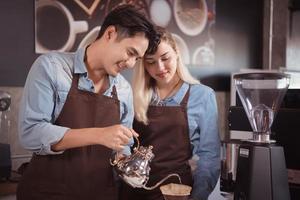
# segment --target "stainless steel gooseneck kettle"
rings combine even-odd
[[[120,158],[117,152],[113,161],[112,160],[110,161],[112,166],[114,166],[118,174],[126,183],[135,188],[143,188],[149,190],[155,189],[157,187],[171,176],[175,176],[178,177],[180,184],[181,182],[180,178],[178,174],[170,174],[157,183],[153,186],[149,187],[146,186],[148,179],[149,181],[150,167],[150,163],[154,157],[154,155],[152,151],[153,147],[151,145],[147,147],[140,146],[139,141],[136,137],[134,137],[137,142],[137,147],[133,148],[133,152],[131,155]]]

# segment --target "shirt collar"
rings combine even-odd
[[[111,86],[114,85],[116,85],[118,82],[118,78],[119,74],[115,77],[114,77],[110,75],[109,76],[109,82]]]
[[[168,102],[173,101],[175,102],[179,105],[183,99],[189,87],[189,84],[185,82],[183,82],[182,86],[180,88],[177,92],[177,93],[172,96],[167,98],[161,101],[164,102]],[[155,102],[160,101],[155,89],[153,89],[154,94],[152,98],[152,102]]]
[[[74,69],[74,73],[77,74],[87,74],[87,71],[84,61],[85,56],[86,48],[81,48],[79,49],[75,52],[75,54]]]
[[[87,75],[87,71],[86,66],[84,61],[85,59],[86,48],[79,48],[75,53],[74,69],[74,73],[77,74],[82,74]],[[109,81],[110,85],[114,85],[118,83],[118,78],[116,78],[120,75],[118,75],[115,77],[109,75]]]
[[[184,81],[182,85],[176,94],[171,97],[169,98],[171,98],[178,104],[180,104],[184,97],[189,87],[189,84],[185,82]]]

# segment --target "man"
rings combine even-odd
[[[150,22],[132,6],[127,5],[116,8],[106,16],[100,30],[98,38],[89,46],[85,49],[80,49],[75,53],[60,53],[54,52],[40,56],[35,62],[30,71],[25,86],[19,114],[19,135],[21,143],[25,148],[34,152],[33,157],[20,182],[17,191],[17,199],[43,200],[48,199],[97,199],[110,200],[117,199],[117,190],[109,160],[113,149],[128,154],[129,150],[128,144],[133,135],[138,136],[131,128],[133,118],[132,93],[129,83],[118,73],[124,69],[133,67],[146,51],[151,51],[156,45],[156,32]]]

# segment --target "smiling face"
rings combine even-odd
[[[105,48],[105,55],[103,55],[103,67],[108,75],[116,76],[120,72],[125,69],[134,67],[135,63],[144,55],[147,49],[148,45],[148,40],[143,33],[139,33],[132,37],[127,37],[122,39],[118,38],[117,31],[113,28],[108,30],[107,36],[107,42]]]
[[[175,77],[177,68],[177,54],[173,48],[167,42],[163,41],[159,44],[159,45],[155,54],[151,55],[145,55],[144,61],[144,65],[146,70],[152,78],[156,80],[157,84],[167,84],[171,82]]]

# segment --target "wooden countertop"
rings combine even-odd
[[[7,182],[0,182],[0,197],[3,196],[7,195],[14,194],[16,193],[17,185],[19,183],[15,182],[5,181]]]

